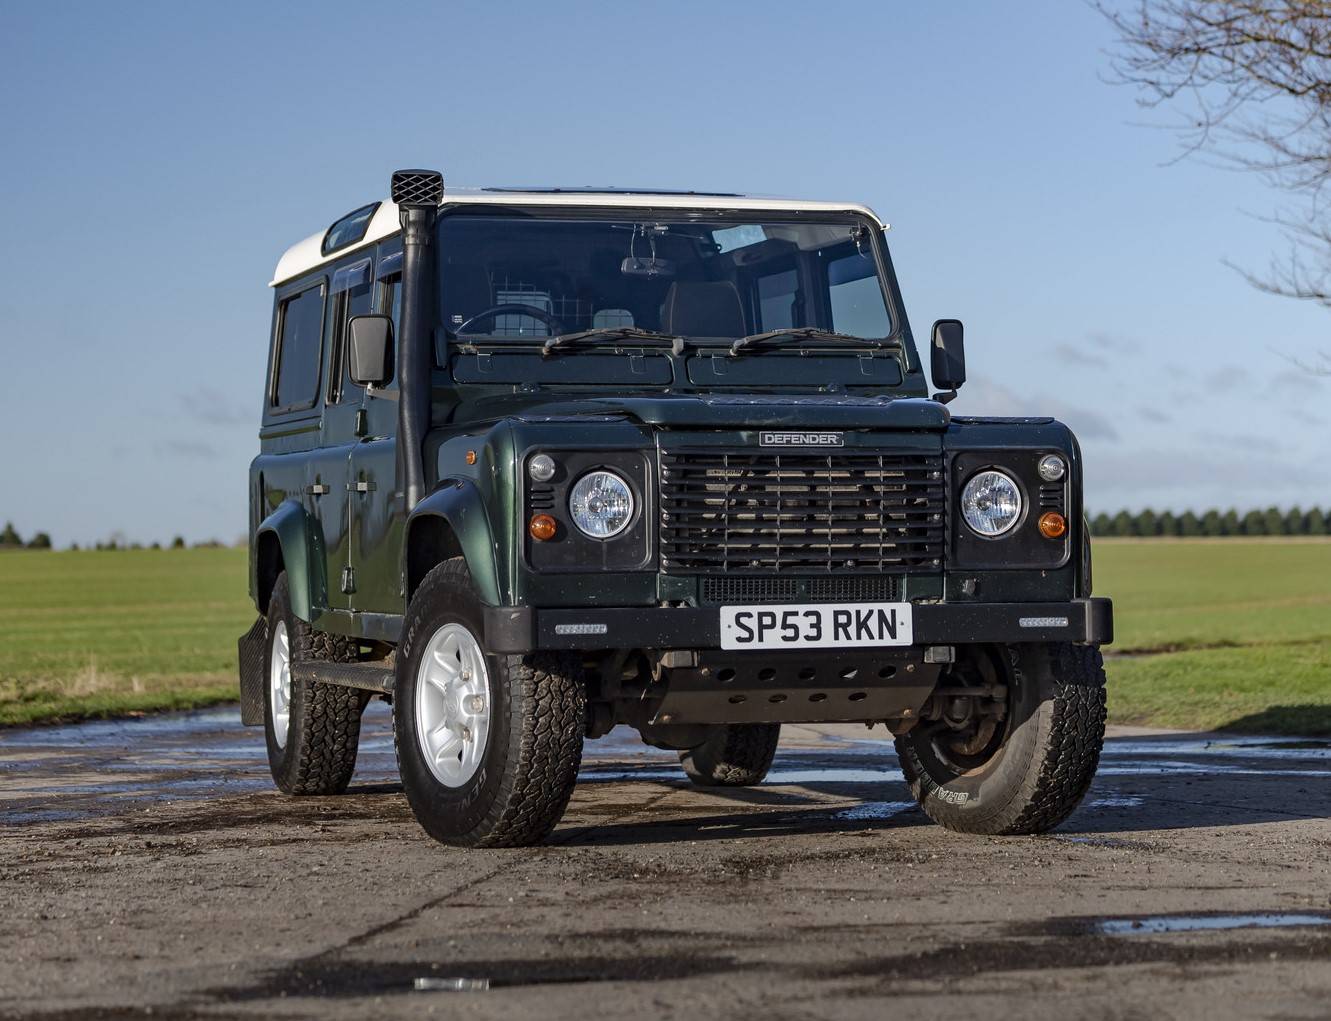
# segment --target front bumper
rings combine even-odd
[[[496,653],[521,653],[539,650],[614,649],[712,649],[720,647],[720,608],[662,607],[549,609],[526,607],[486,607],[484,624],[487,647]],[[1093,597],[1062,602],[967,603],[918,602],[913,605],[913,631],[916,645],[959,645],[981,643],[1059,642],[1106,645],[1113,641],[1112,602],[1107,598]]]

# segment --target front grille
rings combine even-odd
[[[871,574],[834,577],[793,578],[770,576],[746,576],[724,575],[703,577],[699,599],[703,605],[865,602],[890,602],[898,599],[900,590],[897,577],[892,575]]]
[[[934,569],[942,564],[945,494],[941,456],[842,450],[827,453],[747,451],[733,452],[700,448],[661,451],[661,543],[663,571],[674,574],[755,573],[905,572]]]

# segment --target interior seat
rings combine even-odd
[[[729,281],[676,281],[670,285],[661,309],[661,331],[670,334],[693,337],[742,337],[747,333],[742,302],[736,285]]]

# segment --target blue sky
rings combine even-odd
[[[889,237],[915,333],[940,316],[965,319],[970,375],[957,412],[1056,413],[1080,433],[1092,508],[1331,503],[1331,468],[1325,460],[1331,381],[1300,372],[1288,358],[1328,347],[1328,312],[1254,292],[1222,259],[1261,269],[1282,242],[1262,220],[1284,201],[1257,180],[1194,160],[1168,165],[1178,144],[1127,90],[1104,84],[1111,33],[1093,9],[1065,0],[1012,4],[810,3],[545,3],[394,4],[391,17],[366,4],[7,4],[0,12],[0,87],[7,99],[0,177],[5,244],[0,246],[0,341],[9,432],[0,513],[26,533],[47,528],[61,545],[121,532],[132,540],[238,538],[245,532],[246,466],[254,453],[271,298],[265,284],[283,248],[382,192],[398,166],[438,166],[451,184],[617,183],[863,200],[894,225]]]

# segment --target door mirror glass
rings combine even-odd
[[[935,387],[944,391],[957,391],[966,379],[962,321],[947,319],[934,322],[932,333],[931,356],[931,373]]]
[[[349,370],[352,380],[359,386],[383,386],[392,379],[394,342],[392,320],[388,315],[356,315],[349,320]]]

